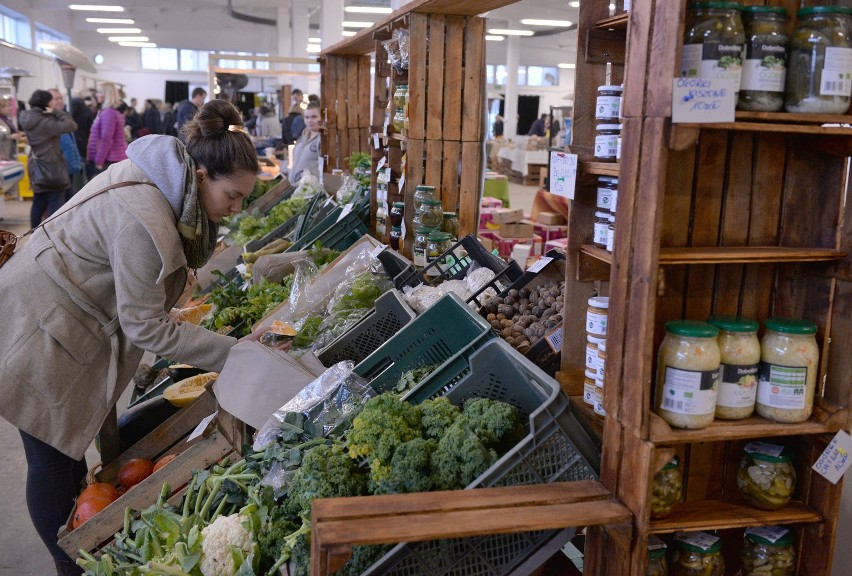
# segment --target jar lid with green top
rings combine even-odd
[[[392,231],[402,232],[401,231],[401,226],[392,226]]]
[[[786,17],[787,11],[785,7],[769,6],[745,6],[741,8],[744,14],[744,15],[775,14],[781,15]]]
[[[710,316],[706,322],[723,331],[729,332],[748,333],[757,332],[759,328],[759,323],[754,320],[748,318],[732,316]]]
[[[661,547],[650,548],[650,546],[648,550],[648,555],[649,559],[655,560],[660,559],[665,557],[667,551],[665,546]]]
[[[765,321],[764,325],[767,330],[780,333],[798,335],[814,335],[817,331],[817,326],[813,323],[807,320],[788,318],[772,318]]]
[[[678,456],[674,456],[661,470],[665,470],[676,469],[679,467],[679,460]]]
[[[697,552],[703,554],[711,554],[720,552],[722,545],[721,539],[715,536],[702,532],[678,532],[675,537],[675,542],[678,548],[682,550]]]
[[[718,335],[718,328],[705,322],[690,320],[678,320],[667,322],[665,326],[667,332],[680,336],[695,338],[716,338]]]
[[[785,446],[761,442],[750,442],[744,446],[743,451],[749,455],[753,460],[758,460],[773,463],[783,463],[792,461],[792,456],[790,452]]]
[[[419,235],[421,234],[425,236],[429,236],[428,235],[436,230],[434,227],[426,226],[419,226],[415,231],[415,233]]]
[[[428,238],[430,242],[445,242],[450,240],[451,236],[449,233],[444,232],[437,230],[430,233]]]
[[[441,201],[436,199],[425,199],[421,201],[423,205],[433,206],[437,206],[441,205]]]
[[[759,527],[752,527],[745,530],[745,537],[753,542],[774,547],[785,547],[793,544],[793,535],[791,531],[785,528],[778,526],[763,526]]]
[[[452,212],[444,211],[443,215],[444,219],[457,219],[458,215],[454,212]]]
[[[797,12],[797,17],[824,14],[841,14],[852,15],[852,8],[841,6],[812,6],[799,9]]]
[[[691,10],[710,9],[735,10],[740,11],[744,8],[742,5],[736,2],[714,1],[708,2],[697,2],[689,4],[688,8]]]
[[[393,202],[393,207],[399,207],[403,208],[405,207],[405,203],[403,202]]]

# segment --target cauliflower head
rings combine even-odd
[[[252,533],[242,525],[246,518],[237,513],[229,516],[219,516],[214,522],[202,529],[202,548],[201,571],[204,576],[232,576],[235,572],[234,561],[231,550],[232,545],[239,548],[247,554],[252,550]]]

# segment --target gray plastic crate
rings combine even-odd
[[[360,362],[389,340],[413,319],[416,315],[395,290],[391,290],[379,297],[376,301],[374,310],[370,312],[349,330],[340,336],[326,347],[317,353],[317,357],[324,365],[329,367],[342,360],[350,360],[356,363]]]
[[[443,394],[456,405],[471,397],[485,397],[514,404],[528,421],[527,436],[468,487],[466,489],[597,479],[600,459],[598,450],[570,411],[569,400],[561,390],[559,384],[502,340],[496,339],[487,342],[468,358],[470,365],[466,375],[448,388],[428,381],[417,387],[414,402]],[[563,529],[399,544],[366,572],[365,576],[391,575],[398,576],[460,576],[483,575],[495,576],[529,574],[573,536],[574,528]]]

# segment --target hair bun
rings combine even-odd
[[[227,134],[231,125],[242,125],[243,121],[240,113],[234,105],[224,100],[212,100],[204,104],[193,119],[192,123],[197,124],[201,138],[221,138]]]

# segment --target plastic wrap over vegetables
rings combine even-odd
[[[477,291],[494,279],[495,274],[492,270],[480,266],[474,262],[468,270],[464,280],[447,280],[436,286],[431,286],[422,284],[412,288],[407,286],[403,288],[405,301],[420,315],[432,306],[445,295],[451,292],[456,294],[462,299],[466,301],[472,297]]]
[[[352,175],[345,175],[341,186],[336,195],[336,200],[339,205],[344,205],[356,199],[360,188],[358,181]]]
[[[296,189],[290,198],[310,198],[319,193],[324,191],[319,179],[308,172],[306,172],[301,178]]]

